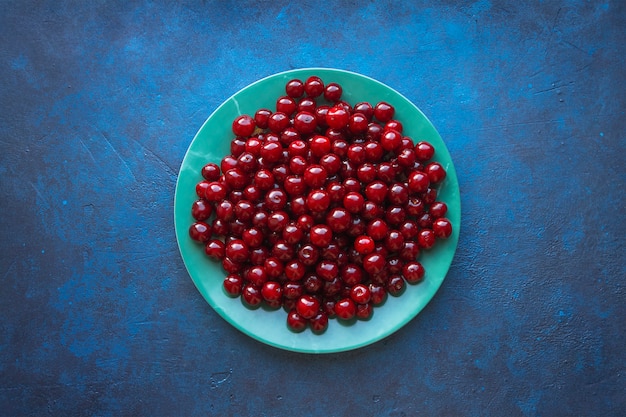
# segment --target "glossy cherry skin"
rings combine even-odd
[[[223,287],[225,291],[229,296],[234,297],[241,295],[242,290],[244,283],[243,279],[240,275],[236,274],[230,274],[223,280]]]
[[[447,238],[451,236],[452,232],[452,226],[450,220],[444,217],[441,217],[434,220],[432,227],[434,233],[437,238]]]
[[[380,121],[380,122],[385,123],[393,119],[395,112],[395,108],[387,102],[378,102],[374,108],[374,117]]]
[[[254,119],[248,115],[241,115],[234,120],[232,124],[232,129],[233,133],[237,136],[246,137],[252,135],[256,127],[256,124]]]
[[[287,324],[290,329],[295,332],[301,332],[305,330],[307,326],[308,321],[304,318],[294,309],[288,313],[287,318]]]
[[[337,317],[343,320],[349,320],[355,317],[356,313],[356,306],[353,300],[349,298],[343,298],[335,303],[334,310]]]
[[[412,261],[414,262],[409,262],[405,264],[402,271],[402,275],[407,282],[413,284],[417,283],[422,282],[425,274],[425,270],[421,263],[417,261]]]
[[[286,83],[285,90],[286,94],[290,97],[295,98],[300,98],[304,93],[304,84],[301,80],[297,79],[293,79]]]
[[[193,240],[200,243],[204,243],[208,241],[212,236],[212,229],[210,225],[206,223],[201,221],[197,221],[192,224],[189,229],[189,235],[191,238]]]
[[[306,319],[310,319],[314,317],[319,312],[320,308],[320,302],[318,298],[314,296],[310,295],[302,295],[297,301],[296,306],[296,310],[300,316]]]
[[[319,224],[313,226],[310,231],[310,235],[311,243],[316,246],[320,248],[326,247],[330,244],[333,235],[332,231],[329,226],[323,224]]]

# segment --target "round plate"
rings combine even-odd
[[[205,122],[193,140],[182,162],[176,188],[174,212],[176,234],[180,251],[188,272],[201,294],[218,314],[242,332],[268,345],[292,351],[310,353],[326,353],[346,351],[366,346],[382,339],[400,329],[418,314],[432,298],[442,283],[453,259],[458,240],[461,214],[459,188],[456,174],[449,152],[437,131],[421,111],[401,94],[374,79],[348,71],[322,68],[308,68],[279,73],[260,80],[243,89],[224,102]],[[371,319],[347,324],[332,318],[326,331],[318,336],[308,329],[300,333],[294,333],[287,328],[285,310],[249,309],[242,304],[241,298],[229,298],[221,285],[226,274],[220,264],[209,260],[205,255],[202,247],[189,239],[188,230],[193,220],[189,209],[196,198],[194,185],[202,179],[200,170],[208,162],[219,163],[224,156],[230,153],[230,142],[233,137],[231,125],[235,117],[242,114],[252,115],[260,108],[275,109],[276,98],[285,94],[284,86],[290,80],[296,78],[303,80],[312,75],[320,76],[325,83],[336,82],[343,86],[343,99],[353,105],[363,100],[374,104],[384,100],[396,108],[395,118],[403,123],[404,133],[415,141],[426,140],[434,146],[436,151],[434,158],[444,166],[447,172],[446,179],[439,186],[438,200],[443,201],[448,205],[448,217],[453,225],[453,234],[448,239],[439,241],[433,249],[420,255],[420,259],[426,270],[425,281],[416,285],[407,285],[406,291],[399,297],[388,296],[384,305],[375,308]]]

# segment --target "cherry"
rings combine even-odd
[[[327,178],[327,171],[322,165],[312,164],[305,168],[303,176],[305,184],[312,188],[319,188],[323,186]]]
[[[283,228],[282,232],[282,236],[286,243],[294,245],[302,240],[304,233],[301,227],[300,227],[295,223],[289,223]]]
[[[201,171],[201,175],[209,182],[218,180],[220,176],[220,168],[217,164],[213,163],[206,163],[208,164],[204,165]]]
[[[317,126],[317,119],[315,115],[309,112],[303,111],[299,111],[296,115],[293,122],[295,130],[304,135],[310,134],[314,132]]]
[[[309,320],[310,326],[312,331],[316,333],[323,333],[327,329],[329,321],[328,314],[324,311],[319,311],[316,315]]]
[[[441,182],[446,176],[446,171],[440,163],[436,162],[431,162],[424,168],[427,174],[431,183],[436,184]]]
[[[211,238],[212,234],[212,230],[210,225],[206,223],[201,221],[197,221],[192,224],[189,229],[189,234],[192,240],[202,243],[207,242]]]
[[[249,248],[243,240],[238,239],[234,239],[227,243],[226,242],[225,251],[225,255],[229,258],[236,262],[243,262],[247,260],[249,255]]]
[[[365,162],[358,167],[356,174],[359,181],[363,183],[370,183],[376,179],[377,173],[375,165],[369,162]]]
[[[271,116],[272,112],[268,109],[266,109],[262,108],[262,109],[257,110],[254,116],[254,120],[257,127],[261,129],[266,129],[268,126],[269,117]]]
[[[318,247],[325,247],[329,245],[332,239],[332,231],[328,225],[322,224],[318,224],[311,227],[310,234],[311,243]]]
[[[364,115],[368,120],[371,120],[374,115],[374,110],[370,103],[366,102],[360,102],[356,104],[355,104],[353,109],[355,113],[360,113]]]
[[[374,117],[380,121],[380,122],[385,123],[393,119],[395,112],[395,108],[388,103],[384,102],[378,102],[374,108]]]
[[[452,233],[452,226],[450,221],[447,218],[441,217],[436,219],[433,223],[432,228],[434,233],[436,237],[441,238],[448,238]]]
[[[432,248],[435,243],[435,242],[436,237],[434,231],[430,229],[422,229],[418,234],[418,241],[417,239],[418,244],[421,248],[428,249]]]
[[[318,298],[314,296],[310,295],[302,295],[297,301],[295,306],[296,310],[300,316],[306,319],[310,319],[316,316],[320,309],[320,302]]]
[[[408,283],[415,284],[420,282],[424,279],[425,270],[421,263],[417,261],[412,261],[414,262],[409,262],[405,264],[402,271],[402,275]]]
[[[408,178],[408,187],[411,192],[416,193],[422,193],[428,190],[430,184],[430,180],[429,175],[421,171],[413,171]]]
[[[230,274],[224,279],[223,284],[224,289],[229,296],[234,297],[241,295],[242,289],[244,284],[241,276],[237,274]]]
[[[335,303],[334,310],[337,317],[343,320],[349,320],[355,317],[356,313],[356,306],[353,300],[349,298],[343,298]]]
[[[307,266],[312,266],[316,264],[320,256],[319,250],[314,246],[310,244],[306,244],[301,246],[298,252],[298,259],[303,265]]]
[[[275,133],[281,133],[284,129],[288,127],[291,122],[289,117],[286,113],[282,112],[276,112],[269,116],[268,123],[268,127],[271,131]]]
[[[300,101],[298,105],[298,111],[305,111],[310,113],[314,113],[316,109],[317,105],[315,100],[311,98],[303,97]]]
[[[295,332],[301,332],[305,330],[307,326],[307,320],[300,315],[294,308],[288,313],[287,318],[287,324],[290,329]]]
[[[281,210],[286,206],[287,202],[287,195],[284,190],[278,189],[272,189],[267,193],[265,197],[265,201],[266,207],[270,210]]]
[[[331,228],[332,232],[337,233],[342,233],[346,231],[350,227],[351,221],[351,215],[345,208],[341,207],[335,207],[327,214],[326,219],[326,224]]]
[[[330,83],[325,86],[325,88],[323,94],[324,98],[328,101],[332,102],[336,102],[340,100],[342,93],[342,88],[339,84],[335,83]]]
[[[360,236],[355,239],[354,244],[354,248],[359,254],[366,255],[373,252],[375,248],[375,241],[369,236],[363,235],[365,236]]]
[[[204,188],[204,198],[209,202],[215,203],[221,201],[225,199],[228,192],[225,184],[221,182],[217,181],[212,181],[214,182],[207,183],[206,188]]]
[[[374,274],[379,273],[384,269],[386,263],[385,258],[381,255],[377,253],[370,253],[364,257],[363,262],[363,269],[370,274]]]
[[[254,265],[244,271],[244,277],[246,281],[258,287],[262,287],[267,280],[267,275],[265,270],[263,266],[258,265]]]
[[[435,202],[430,205],[429,212],[431,216],[435,219],[437,219],[445,216],[447,211],[447,206],[445,203],[441,202]]]
[[[356,135],[365,133],[367,131],[369,122],[367,118],[363,114],[359,113],[353,113],[349,118],[348,125],[348,129],[351,133]]]
[[[318,263],[315,270],[317,275],[322,279],[326,281],[330,281],[337,277],[339,273],[339,267],[337,263],[329,260],[324,259]]]
[[[312,137],[309,145],[310,149],[312,155],[319,158],[326,154],[330,152],[332,147],[332,143],[328,137],[320,135],[316,135]]]
[[[291,281],[300,281],[304,276],[306,272],[306,266],[301,262],[297,259],[292,259],[285,264],[284,269],[284,273],[287,279]]]
[[[342,129],[348,124],[350,117],[350,113],[346,109],[339,105],[331,106],[326,115],[326,122],[329,127],[333,129]]]
[[[319,96],[323,94],[324,90],[324,84],[321,78],[317,76],[311,76],[305,81],[304,86],[304,90],[308,97],[314,98]]]
[[[337,174],[341,167],[341,160],[336,154],[332,153],[328,153],[320,157],[319,163],[326,171],[327,175],[331,176]]]
[[[415,148],[414,148],[417,160],[422,161],[420,162],[425,162],[431,159],[434,155],[435,149],[430,143],[423,141],[416,143]]]
[[[276,104],[276,111],[284,113],[287,115],[291,115],[295,112],[297,108],[297,104],[295,100],[291,97],[288,96],[278,97]]]
[[[388,190],[388,186],[384,182],[380,181],[371,181],[365,188],[365,194],[368,200],[372,201],[378,204],[382,204],[385,200],[387,196]]]
[[[258,287],[257,287],[252,284],[247,284],[243,287],[242,294],[242,299],[249,307],[254,308],[259,306],[263,300],[261,293]]]
[[[282,297],[283,293],[283,289],[280,283],[273,281],[268,281],[263,284],[261,289],[261,293],[264,300],[271,302],[276,301],[280,301]]]
[[[374,241],[379,241],[383,239],[387,236],[388,230],[388,226],[384,220],[380,219],[372,219],[367,225],[367,235],[371,237]]]
[[[367,200],[364,204],[362,209],[360,213],[361,217],[365,220],[372,220],[376,218],[383,217],[384,213],[382,206],[372,201]]]
[[[366,320],[370,319],[373,313],[373,307],[372,303],[367,303],[365,304],[356,304],[356,314],[355,314],[357,318],[362,320]]]
[[[354,214],[358,213],[362,210],[365,200],[361,194],[357,192],[351,191],[344,195],[343,201],[343,205],[347,211]]]
[[[404,246],[404,237],[400,231],[396,230],[391,230],[387,235],[384,240],[385,248],[391,252],[397,252],[401,250]]]
[[[400,132],[401,134],[403,130],[403,126],[401,122],[397,120],[390,120],[384,125],[383,130],[394,130]]]
[[[211,239],[206,243],[205,248],[205,254],[211,259],[215,261],[220,261],[224,258],[225,254],[225,244],[221,240],[215,239]]]
[[[296,299],[302,296],[304,291],[303,283],[297,282],[288,281],[283,284],[283,297],[290,299]]]
[[[250,136],[254,131],[256,127],[255,120],[248,115],[241,115],[234,120],[232,124],[232,129],[233,133],[237,136],[246,137]]]
[[[193,218],[199,221],[203,221],[208,219],[211,215],[213,211],[213,206],[203,199],[200,199],[195,201],[192,205],[191,212]]]
[[[304,93],[304,84],[301,80],[297,79],[294,79],[287,82],[285,89],[287,95],[292,98],[300,98]]]
[[[320,105],[316,107],[315,112],[315,116],[317,124],[318,127],[322,129],[327,129],[328,127],[327,123],[326,122],[326,116],[330,108],[330,106],[324,105]]]
[[[242,234],[242,239],[246,245],[250,248],[255,248],[260,247],[263,242],[264,237],[262,231],[257,228],[253,227],[245,230]]]
[[[378,305],[382,304],[385,300],[386,296],[386,290],[384,285],[371,283],[370,282],[369,287],[371,296],[370,299],[373,305]]]
[[[371,298],[371,293],[369,287],[363,284],[357,284],[352,287],[350,291],[350,296],[353,301],[358,304],[366,304],[370,302]]]
[[[383,131],[383,132],[380,138],[380,143],[384,150],[388,152],[395,151],[399,149],[402,144],[402,135],[396,130],[390,129]]]

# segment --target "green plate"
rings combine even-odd
[[[458,181],[451,157],[440,135],[421,111],[401,94],[374,79],[348,71],[322,68],[308,68],[279,73],[260,80],[243,89],[224,102],[205,122],[192,141],[181,165],[175,193],[174,210],[176,234],[181,255],[191,278],[202,295],[217,313],[236,328],[258,341],[285,350],[308,353],[328,353],[352,350],[374,343],[397,331],[415,317],[433,297],[444,280],[453,259],[458,241],[461,213]],[[434,158],[447,169],[447,177],[440,186],[438,199],[448,205],[448,217],[453,225],[453,235],[449,238],[438,242],[433,249],[422,254],[420,259],[426,270],[425,280],[417,285],[407,285],[406,291],[399,297],[388,297],[384,305],[375,308],[371,320],[359,321],[347,325],[331,318],[327,331],[319,336],[308,329],[300,333],[291,332],[286,326],[286,313],[282,310],[247,309],[240,299],[227,297],[221,285],[225,275],[220,264],[207,259],[201,246],[191,241],[187,231],[193,220],[189,211],[195,198],[195,184],[202,179],[200,170],[208,162],[218,163],[230,150],[232,120],[238,115],[245,114],[253,115],[258,108],[274,109],[277,97],[283,95],[286,82],[294,78],[304,80],[312,75],[320,76],[325,83],[336,82],[342,85],[344,93],[342,98],[353,105],[363,100],[373,104],[384,100],[396,107],[395,118],[403,123],[404,133],[415,141],[426,140],[434,146],[436,151]]]

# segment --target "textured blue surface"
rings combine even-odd
[[[479,1],[451,2],[205,2],[0,2],[0,276],[3,282],[0,297],[0,415],[116,415],[367,415],[626,416],[626,288],[626,230],[625,3],[621,1]],[[173,231],[173,196],[178,167],[195,132],[218,105],[243,86],[277,71],[310,66],[337,67],[366,74],[398,90],[424,111],[441,133],[454,159],[462,190],[463,222],[459,248],[448,277],[434,299],[418,317],[390,338],[362,350],[326,356],[306,356],[266,347],[238,332],[212,311],[195,288],[182,263]]]

